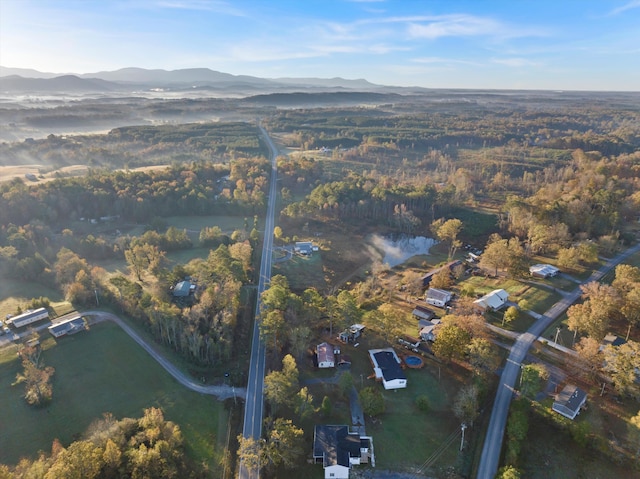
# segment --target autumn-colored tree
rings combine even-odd
[[[505,321],[508,324],[515,320],[519,317],[520,312],[518,308],[514,306],[509,306],[505,312],[504,311],[502,325],[504,326]]]
[[[292,355],[286,355],[282,361],[282,371],[273,371],[264,377],[264,391],[265,397],[271,404],[274,409],[278,406],[291,404],[295,394],[299,390],[297,365]]]
[[[457,219],[450,219],[448,220],[440,219],[435,221],[431,225],[431,229],[438,239],[448,245],[448,257],[449,261],[452,259],[456,251],[462,244],[458,237],[463,228],[463,224],[461,220]]]
[[[486,339],[477,337],[471,339],[470,343],[467,346],[467,353],[469,362],[473,368],[475,373],[479,375],[488,375],[494,372],[499,365],[500,359],[495,347],[491,342]]]
[[[448,289],[453,285],[453,281],[448,267],[443,267],[432,276],[429,285],[431,287],[441,289]]]
[[[605,363],[604,370],[609,373],[614,383],[616,390],[623,395],[634,397],[640,400],[640,386],[636,383],[637,375],[637,371],[640,370],[640,343],[633,341],[629,341],[619,346],[615,346],[609,345],[603,350]]]
[[[446,324],[440,326],[437,330],[436,338],[432,348],[436,356],[440,357],[448,361],[455,358],[460,359],[463,357],[470,339],[470,334],[462,329],[452,324]]]

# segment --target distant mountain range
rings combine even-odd
[[[0,66],[0,92],[15,93],[59,92],[82,93],[130,92],[143,90],[154,91],[169,91],[204,90],[209,89],[241,92],[284,92],[304,90],[321,91],[353,90],[362,91],[373,91],[385,88],[362,79],[350,80],[339,78],[324,79],[320,78],[283,78],[269,79],[243,75],[234,75],[203,68],[182,69],[169,71],[160,69],[125,68],[117,70],[83,74],[60,74]]]

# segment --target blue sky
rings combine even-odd
[[[577,90],[640,90],[640,0],[447,0],[96,0],[0,0],[0,64],[8,67],[33,68],[41,71],[82,73],[131,67],[172,69],[202,67],[229,73],[274,78],[280,77],[363,78],[378,84],[443,88],[550,89]]]

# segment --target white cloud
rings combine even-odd
[[[548,32],[544,29],[509,25],[488,17],[483,17],[465,14],[446,15],[409,18],[404,19],[408,24],[408,32],[411,37],[418,38],[434,39],[453,36],[457,37],[480,36],[485,36],[499,38],[512,38],[536,36],[547,36]],[[403,21],[400,19],[389,19],[389,21]]]
[[[490,61],[493,63],[499,64],[511,67],[539,66],[539,63],[523,58],[513,57],[511,58],[492,58]]]
[[[224,1],[212,0],[161,0],[156,3],[157,7],[170,9],[191,10],[213,12],[235,16],[246,16],[245,13]]]
[[[465,60],[461,60],[442,57],[417,57],[410,60],[414,63],[425,64],[458,64],[476,66],[481,66],[481,63]]]
[[[640,0],[631,0],[625,4],[610,11],[608,15],[617,15],[625,11],[636,8],[640,8]]]

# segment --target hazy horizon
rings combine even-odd
[[[171,70],[199,67],[232,74],[271,78],[327,78],[364,79],[379,85],[474,89],[605,91],[637,91],[640,84],[640,0],[600,1],[479,2],[465,1],[402,2],[393,0],[312,1],[300,3],[282,0],[266,3],[250,0],[236,2],[197,0],[76,1],[4,0],[0,3],[0,60],[4,67],[34,69],[42,72],[83,74],[131,67]]]

